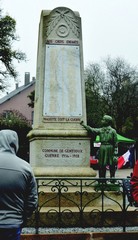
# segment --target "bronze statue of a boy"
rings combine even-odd
[[[98,128],[93,128],[84,124],[83,121],[80,124],[90,133],[94,133],[99,136],[101,144],[99,151],[98,157],[99,171],[99,177],[101,178],[105,178],[106,176],[106,167],[109,166],[110,173],[110,177],[112,178],[115,177],[115,174],[117,162],[117,134],[115,129],[111,127],[112,123],[112,117],[108,115],[104,115],[102,121],[102,126],[104,127]]]

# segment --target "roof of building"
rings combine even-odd
[[[22,92],[34,84],[35,84],[35,80],[32,81],[27,84],[20,87],[18,87],[14,90],[6,95],[0,99],[0,104],[1,104],[9,100],[14,97],[18,94]]]

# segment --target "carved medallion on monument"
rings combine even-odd
[[[80,26],[78,23],[78,21],[73,11],[69,9],[62,7],[61,8],[57,8],[55,9],[51,12],[49,21],[46,24],[46,37],[48,38],[50,34],[53,30],[56,32],[59,37],[63,38],[68,36],[70,32],[70,31],[78,38],[79,38],[80,32]]]

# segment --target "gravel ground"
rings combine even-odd
[[[112,228],[95,228],[89,227],[91,228],[39,228],[38,231],[39,234],[48,234],[52,233],[50,234],[63,233],[81,233],[98,232],[123,232],[123,228],[118,227]],[[36,232],[35,228],[23,228],[22,230],[22,234],[35,234]],[[134,226],[136,227],[128,227],[126,228],[126,232],[138,232],[138,226]]]

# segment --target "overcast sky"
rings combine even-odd
[[[69,8],[74,11],[78,11],[82,20],[83,47],[84,61],[84,67],[90,62],[98,62],[110,55],[112,58],[117,57],[122,57],[129,63],[134,66],[138,65],[138,0],[0,0],[1,6],[3,13],[7,13],[16,20],[17,24],[16,31],[20,38],[20,41],[15,46],[26,53],[28,59],[27,63],[21,63],[15,67],[19,73],[20,86],[23,84],[24,74],[26,72],[30,72],[31,78],[36,75],[36,61],[38,34],[38,27],[40,19],[41,10],[53,10],[54,8],[63,6]]]

